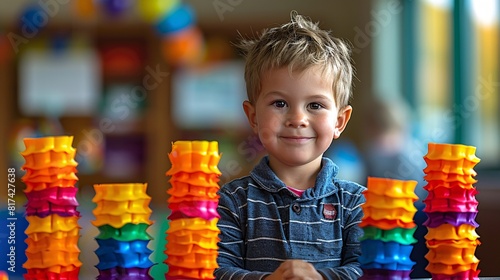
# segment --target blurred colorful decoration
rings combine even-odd
[[[118,43],[106,43],[100,46],[99,49],[101,59],[103,75],[107,77],[112,76],[132,77],[141,74],[144,69],[146,53],[144,46],[136,42],[122,42]]]
[[[26,148],[21,154],[25,159],[25,163],[21,168],[27,172],[21,179],[26,185],[25,194],[27,198],[26,209],[26,218],[29,224],[25,232],[28,236],[25,241],[28,246],[26,250],[27,261],[22,265],[28,272],[24,275],[24,279],[78,279],[79,270],[82,264],[79,259],[80,251],[78,247],[79,229],[78,221],[81,215],[77,210],[78,204],[76,197],[77,189],[75,185],[78,179],[76,175],[77,171],[77,163],[74,159],[76,151],[72,146],[73,136],[57,136],[53,137],[24,138]]]
[[[171,10],[160,18],[155,24],[156,31],[161,37],[162,50],[163,56],[168,63],[173,66],[191,65],[200,62],[204,56],[204,41],[202,33],[198,26],[195,25],[195,16],[194,11],[186,4],[180,3],[177,5],[173,6]]]
[[[97,13],[96,0],[74,0],[73,2],[74,4],[73,9],[77,17],[86,20],[96,17]]]
[[[196,23],[196,16],[194,11],[188,4],[184,3],[180,0],[150,0],[146,1],[136,1],[137,7],[142,18],[153,26],[161,40],[161,48],[163,57],[171,66],[176,67],[187,65],[192,65],[201,62],[205,57],[205,47],[203,35]],[[121,13],[125,8],[130,0],[101,0],[107,14],[113,15]]]
[[[31,35],[36,35],[44,26],[48,24],[49,18],[49,14],[43,10],[42,6],[38,4],[31,4],[26,6],[21,15],[20,21],[19,23],[21,27],[23,34],[29,38],[31,38],[30,34]]]
[[[146,194],[147,184],[139,183],[132,183],[128,184],[94,184],[95,195],[92,201],[97,204],[93,212],[96,219],[91,223],[99,228],[99,234],[96,238],[99,247],[95,252],[100,262],[96,266],[99,272],[97,279],[105,280],[132,279],[153,279],[148,272],[153,265],[150,259],[152,251],[148,248],[148,244],[152,237],[147,233],[147,229],[153,222],[149,219],[152,211],[149,207],[151,197]]]
[[[171,12],[173,8],[178,6],[180,4],[180,0],[156,0],[140,1],[141,0],[137,1],[137,5],[138,3],[140,13],[144,20],[150,23],[155,23],[159,21],[160,17],[167,15]]]
[[[220,160],[220,155],[218,151],[218,143],[214,141],[177,141],[172,144],[172,150],[169,156],[172,167],[166,172],[166,176],[171,176],[170,181],[171,187],[167,192],[170,196],[168,200],[168,206],[172,213],[168,216],[169,224],[166,238],[167,242],[165,252],[167,256],[165,263],[170,267],[166,275],[166,279],[215,279],[213,272],[218,266],[217,261],[218,237],[219,231],[217,224],[219,216],[216,210],[219,198],[217,194],[219,187],[218,183],[221,173],[217,166]]]
[[[187,28],[193,25],[195,20],[194,16],[194,12],[188,5],[184,4],[181,4],[174,6],[172,10],[162,16],[156,23],[156,29],[159,34],[164,35],[169,35]]]
[[[162,44],[161,48],[163,56],[166,61],[174,66],[185,65],[192,65],[202,60],[204,56],[203,43],[203,36],[198,27],[193,26],[162,38],[161,43]]]
[[[364,193],[367,202],[362,205],[364,216],[360,225],[364,232],[361,241],[362,254],[359,259],[364,274],[360,279],[371,279],[375,280],[390,279],[399,279],[403,280],[410,279],[410,274],[415,263],[410,257],[414,243],[418,242],[413,236],[417,227],[413,220],[414,216],[417,211],[414,203],[418,198],[414,191],[418,181],[407,181],[384,178],[368,177],[367,188]]]
[[[161,38],[163,54],[168,63],[175,67],[200,62],[204,57],[204,42],[201,30],[196,25],[196,16],[194,11],[191,6],[179,0],[76,0],[72,2],[72,9],[76,17],[84,20],[88,20],[94,18],[100,14],[111,17],[118,17],[132,9],[138,9],[140,16],[154,28]],[[29,5],[24,9],[19,23],[24,34],[28,34],[30,38],[37,34],[44,26],[48,24],[50,14],[41,8],[40,5]],[[0,59],[8,52],[4,46],[5,43],[0,42]],[[17,38],[14,49],[18,50],[18,45],[24,43],[24,40],[18,41],[23,38]]]
[[[133,6],[134,2],[133,0],[100,0],[99,3],[103,8],[107,16],[108,15],[113,17],[115,16],[119,16],[121,15],[128,10]]]
[[[432,275],[432,279],[478,279],[479,272],[478,267],[479,261],[475,256],[475,250],[480,243],[479,236],[474,229],[479,226],[475,220],[478,210],[478,202],[475,197],[477,191],[473,185],[477,182],[474,178],[476,172],[472,169],[481,160],[475,156],[476,147],[455,144],[428,143],[428,153],[423,157],[428,166],[424,169],[427,185],[423,188],[429,193],[424,201],[425,205],[424,211],[427,215],[427,219],[424,224],[429,232],[425,235],[426,245],[429,250],[425,257],[430,262],[426,268]]]
[[[192,65],[200,62],[204,59],[205,53],[204,39],[201,31],[196,24],[196,19],[194,10],[188,5],[179,0],[152,0],[148,1],[137,1],[140,12],[145,21],[151,23],[161,38],[161,48],[164,59],[172,66],[175,67],[186,65]]]

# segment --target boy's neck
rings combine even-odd
[[[270,155],[269,163],[270,167],[280,180],[281,180],[288,186],[301,190],[305,190],[314,187],[316,180],[317,175],[321,168],[321,158],[305,165],[295,166],[289,166],[272,159]]]

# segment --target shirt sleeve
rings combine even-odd
[[[352,195],[346,208],[343,236],[344,244],[342,251],[342,265],[335,268],[320,269],[318,271],[324,278],[330,280],[343,279],[357,279],[361,277],[363,273],[358,260],[361,254],[361,248],[360,239],[363,235],[363,230],[359,227],[363,214],[361,205],[365,203],[365,198],[362,194],[364,188],[360,188],[358,192]]]
[[[219,193],[219,199],[218,212],[220,216],[218,223],[218,227],[220,230],[217,261],[219,266],[214,272],[214,276],[218,279],[222,280],[235,279],[256,280],[263,279],[271,273],[263,272],[250,271],[243,269],[244,265],[245,248],[243,230],[245,226],[245,221],[241,216],[238,203],[234,199],[232,195],[223,189]]]

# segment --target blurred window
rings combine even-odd
[[[416,22],[417,22],[416,45],[417,60],[415,64],[416,83],[415,84],[415,97],[413,98],[417,106],[418,123],[419,138],[432,141],[447,142],[453,141],[453,132],[451,123],[452,119],[448,117],[447,112],[452,104],[450,67],[452,59],[452,37],[448,35],[452,33],[452,9],[451,11],[452,4],[450,0],[427,0],[418,2]]]
[[[423,144],[430,142],[454,143],[477,146],[476,155],[482,159],[479,169],[500,169],[500,140],[499,53],[499,2],[495,0],[428,0],[422,1],[402,0],[406,10],[403,14],[404,27],[401,37],[403,49],[403,94],[412,106],[415,114],[416,136]],[[411,42],[411,48],[407,48]]]
[[[471,107],[473,114],[471,121],[463,133],[466,142],[472,143],[478,147],[478,153],[481,157],[483,166],[500,166],[500,129],[499,66],[499,3],[497,0],[468,0],[467,7],[472,20],[472,42],[474,42],[472,58],[473,64],[471,65],[473,70],[472,74],[470,78],[472,85],[470,95],[463,104]]]

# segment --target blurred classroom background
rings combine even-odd
[[[146,182],[152,199],[156,253],[155,261],[161,263],[163,247],[168,178],[165,173],[170,167],[168,153],[174,140],[217,140],[222,157],[219,167],[223,173],[221,183],[247,173],[263,154],[262,147],[247,125],[241,105],[246,96],[243,75],[243,62],[233,45],[240,36],[251,37],[264,28],[287,22],[293,9],[308,16],[351,44],[356,76],[354,80],[353,116],[345,132],[326,153],[340,165],[340,177],[365,184],[367,175],[420,181],[416,191],[421,199],[417,204],[420,210],[425,197],[423,173],[428,142],[474,145],[481,161],[476,167],[479,210],[477,231],[483,244],[477,251],[482,276],[500,276],[497,257],[500,247],[494,228],[500,213],[500,173],[499,20],[500,4],[494,0],[351,0],[278,1],[272,0],[18,0],[0,2],[0,129],[2,148],[0,152],[0,178],[7,178],[7,168],[17,168],[17,209],[21,212],[25,201],[21,179],[24,160],[19,153],[24,150],[23,138],[53,135],[73,135],[77,151],[79,196],[82,209],[82,274],[95,276],[97,259],[92,253],[97,230],[90,225],[94,183]],[[415,255],[415,277],[426,276],[423,247]],[[160,263],[154,269],[159,276],[165,270]],[[22,229],[18,229],[18,245],[23,242]],[[7,192],[0,192],[0,198],[6,202]],[[18,268],[22,272],[20,254]]]

